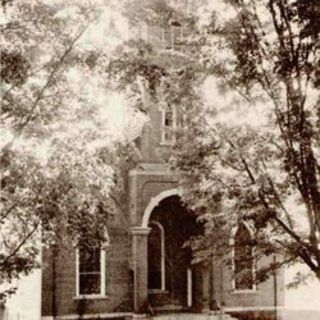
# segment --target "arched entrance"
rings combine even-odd
[[[150,230],[147,247],[148,255],[148,300],[149,304],[152,308],[181,310],[196,309],[199,304],[197,300],[201,295],[201,267],[191,264],[192,256],[190,248],[185,245],[190,238],[200,233],[200,227],[196,221],[194,214],[183,205],[178,195],[171,195],[158,202],[158,203],[149,214],[148,226]]]
[[[145,314],[151,310],[171,311],[188,310],[208,312],[210,301],[212,295],[211,274],[210,268],[201,264],[191,264],[191,251],[184,246],[185,241],[202,231],[193,213],[187,210],[180,200],[181,189],[171,189],[162,192],[151,199],[144,211],[141,224],[131,228],[132,236],[132,260],[133,282],[133,306],[135,314]]]

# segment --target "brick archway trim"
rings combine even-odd
[[[182,194],[182,189],[180,188],[173,188],[175,189],[170,189],[162,192],[160,193],[156,196],[151,198],[151,199],[143,214],[142,223],[141,227],[146,228],[148,228],[149,220],[149,219],[154,208],[163,200],[168,197],[176,195],[181,196]]]

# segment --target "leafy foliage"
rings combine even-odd
[[[189,14],[179,8],[179,21],[182,25],[191,19],[194,23],[185,46],[192,49],[183,52],[161,51],[151,37],[148,41],[148,64],[161,71],[157,75],[156,87],[152,86],[154,102],[174,104],[178,106],[180,126],[177,133],[177,141],[171,161],[172,167],[179,172],[185,192],[184,199],[197,214],[206,227],[206,233],[197,239],[191,239],[190,243],[195,250],[197,261],[216,255],[230,261],[230,255],[225,256],[230,231],[241,220],[247,221],[255,231],[256,258],[273,255],[280,257],[279,261],[260,268],[257,273],[257,281],[263,280],[277,268],[299,261],[305,263],[313,274],[320,278],[319,226],[319,153],[319,93],[316,89],[319,84],[319,4],[315,1],[284,1],[262,0],[258,1],[218,1],[213,4],[204,3]],[[124,60],[121,55],[116,62],[122,61],[122,68],[116,71],[125,87],[129,88],[137,75],[148,83],[150,79],[145,74],[131,71],[141,71],[140,67],[134,68],[146,55],[138,50],[147,46],[136,41],[133,50],[137,53]],[[177,6],[168,0],[164,10],[146,6],[152,21],[162,21],[165,28],[169,21],[168,16],[177,16]],[[173,57],[178,55],[183,63],[179,64]]]
[[[215,213],[209,214],[214,204],[212,200],[218,194],[223,202],[221,211],[226,217],[226,223],[232,226],[242,219],[249,221],[256,230],[257,246],[261,255],[280,254],[281,258],[279,264],[264,268],[257,273],[261,279],[276,267],[295,261],[303,261],[319,279],[319,165],[317,160],[319,153],[319,136],[317,130],[319,93],[315,89],[319,59],[318,4],[295,1],[240,1],[231,3],[229,8],[233,14],[231,19],[220,17],[218,13],[212,15],[214,21],[202,26],[201,33],[205,44],[202,51],[204,64],[204,72],[215,77],[219,87],[239,97],[223,108],[212,105],[214,116],[226,115],[215,120],[209,120],[203,131],[205,139],[184,149],[177,147],[176,165],[185,178],[185,187],[190,193],[187,199],[195,203],[201,203],[207,211],[207,226],[214,228],[215,224]],[[185,166],[185,160],[190,154],[197,159],[199,170],[193,174]],[[199,152],[208,144],[219,145],[216,149],[208,149],[206,153]],[[215,246],[207,237],[203,240],[213,245],[215,252],[222,248],[221,243]],[[260,113],[259,120],[254,116],[255,108]],[[241,111],[247,115],[247,119],[240,115]],[[232,121],[235,116],[239,117],[238,122]],[[310,24],[314,24],[311,31]],[[304,14],[301,10],[304,5]]]
[[[16,1],[5,6],[1,43],[1,96],[2,100],[1,121],[1,195],[0,236],[1,240],[0,259],[0,282],[9,282],[39,265],[38,256],[41,242],[46,246],[77,243],[82,235],[90,242],[105,241],[107,234],[107,224],[111,217],[120,211],[111,194],[121,195],[123,187],[120,168],[125,153],[128,158],[128,141],[120,126],[116,133],[109,118],[111,113],[110,89],[106,80],[105,70],[116,27],[112,30],[104,24],[110,18],[113,8],[97,2],[93,7],[90,1],[78,3],[73,1]],[[91,40],[94,32],[108,33],[109,37],[104,37],[102,42]],[[124,104],[120,96],[118,101]]]

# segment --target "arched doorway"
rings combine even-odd
[[[173,195],[161,200],[152,210],[149,217],[148,226],[151,230],[148,239],[148,300],[151,307],[156,308],[168,308],[178,310],[192,309],[197,308],[197,299],[200,295],[201,287],[201,271],[199,267],[192,264],[192,254],[190,248],[185,244],[192,236],[196,236],[201,231],[194,214],[183,205],[178,195]]]

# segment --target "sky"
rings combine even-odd
[[[315,310],[320,311],[320,283],[318,279],[312,278],[306,284],[302,284],[299,288],[287,289],[285,295],[285,304],[286,308],[293,310]],[[307,272],[307,267],[303,265],[297,265],[285,269],[285,279],[286,283],[289,283],[297,272]]]

